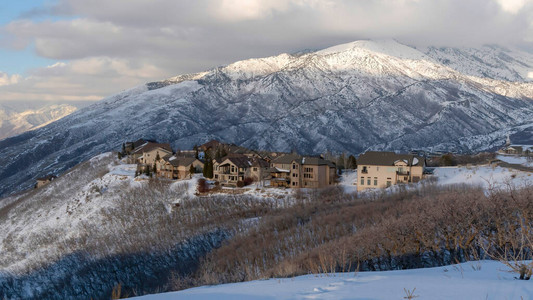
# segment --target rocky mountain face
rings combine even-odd
[[[78,108],[68,104],[56,104],[44,105],[43,107],[28,109],[19,109],[6,105],[0,105],[0,140],[31,130],[44,126],[74,112]]]
[[[508,134],[515,143],[533,139],[533,55],[516,50],[493,46],[476,49],[444,48],[415,48],[392,41],[358,41],[315,52],[295,55],[283,54],[273,57],[245,60],[202,73],[183,75],[158,82],[153,82],[107,98],[44,127],[1,141],[0,195],[30,187],[36,177],[50,173],[59,173],[99,153],[119,148],[124,141],[147,138],[170,142],[174,148],[186,149],[214,138],[248,147],[284,151],[294,149],[309,154],[327,151],[361,153],[367,149],[400,150],[418,149],[465,152],[492,149],[503,144]]]

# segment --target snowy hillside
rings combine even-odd
[[[530,299],[533,295],[533,287],[529,281],[516,280],[506,265],[493,261],[482,261],[480,262],[470,262],[443,267],[395,271],[320,274],[301,276],[293,278],[279,278],[273,279],[195,288],[176,292],[143,296],[132,299],[147,300],[200,299],[208,300],[213,299],[249,300],[258,299],[395,299],[407,299],[407,290],[420,299],[488,299],[492,300],[501,299]]]
[[[117,282],[136,287],[142,293],[154,290],[154,286],[162,286],[168,279],[170,269],[177,274],[188,272],[197,262],[198,257],[209,251],[227,237],[227,233],[217,229],[212,225],[197,228],[186,222],[191,216],[186,217],[181,213],[172,211],[175,202],[180,202],[185,206],[195,188],[195,179],[174,184],[149,182],[146,178],[133,178],[137,166],[121,163],[110,153],[105,153],[83,163],[44,187],[4,199],[0,205],[0,299],[56,299],[85,298],[102,299],[106,297]],[[196,210],[200,219],[207,219],[200,210]]]
[[[496,47],[477,49],[417,49],[390,40],[380,41],[359,41],[300,55],[283,54],[271,57],[245,60],[200,73],[179,76],[158,82],[154,82],[114,95],[45,127],[0,142],[4,155],[0,159],[0,195],[29,187],[35,178],[50,173],[59,173],[99,153],[119,148],[124,141],[149,138],[171,143],[174,148],[186,149],[214,138],[252,148],[286,151],[296,149],[303,153],[321,153],[327,150],[358,154],[368,149],[385,149],[400,150],[421,149],[464,152],[490,149],[502,145],[507,135],[519,144],[521,138],[530,139],[533,128],[533,86],[525,72],[533,67],[533,55]]]

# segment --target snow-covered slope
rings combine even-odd
[[[388,271],[349,273],[338,273],[300,276],[293,278],[282,278],[195,288],[177,292],[149,295],[132,299],[147,300],[204,299],[230,299],[235,300],[274,299],[407,299],[408,292],[420,299],[530,299],[533,295],[533,287],[529,281],[515,279],[513,274],[508,272],[509,268],[501,263],[493,261],[483,261],[479,262],[470,262],[443,267],[395,271]]]
[[[252,148],[319,153],[325,151],[345,151],[356,154],[368,149],[383,149],[406,150],[417,148],[465,152],[489,149],[502,144],[508,134],[518,143],[517,137],[531,138],[533,127],[533,86],[525,72],[533,67],[533,55],[494,47],[449,50],[432,48],[418,49],[389,40],[381,41],[359,41],[300,55],[283,54],[271,57],[245,60],[201,73],[183,75],[138,87],[107,98],[92,106],[78,111],[48,126],[0,142],[4,154],[0,159],[0,195],[23,189],[31,185],[36,177],[49,173],[58,173],[96,154],[119,148],[123,141],[147,138],[170,142],[174,148],[186,149],[214,138]]]
[[[126,286],[135,286],[141,294],[154,291],[168,280],[171,270],[177,274],[189,272],[199,258],[214,247],[218,247],[228,234],[212,225],[195,228],[186,222],[192,217],[172,210],[175,202],[186,201],[195,187],[195,179],[174,182],[150,182],[145,178],[134,178],[136,165],[125,164],[109,153],[103,153],[81,164],[47,185],[37,189],[6,198],[0,204],[0,299],[107,299],[112,289],[119,282]]]
[[[67,104],[56,104],[52,105],[47,105],[41,108],[18,111],[4,105],[0,105],[0,140],[12,136],[34,129],[44,126],[74,112],[77,108],[74,106]]]

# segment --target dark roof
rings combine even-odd
[[[299,163],[303,165],[327,165],[331,167],[335,167],[335,166],[331,161],[323,159],[324,158],[318,157],[303,157],[299,160],[297,160],[298,162]]]
[[[265,160],[260,158],[254,157],[252,158],[250,158],[250,160],[252,164],[253,167],[258,167],[265,168],[270,166],[270,164]]]
[[[196,160],[198,160],[194,157],[180,156],[179,157],[167,155],[166,156],[162,158],[173,166],[187,166],[191,164]]]
[[[423,166],[425,159],[419,156],[410,154],[397,154],[393,152],[387,152],[369,151],[359,156],[357,160],[357,165],[374,165],[393,166],[397,161],[402,160],[406,162],[410,166]]]
[[[141,153],[148,152],[157,148],[161,148],[166,150],[172,153],[172,149],[169,143],[155,143],[149,142],[145,144],[137,149],[134,150],[133,153]]]
[[[43,177],[37,178],[38,181],[50,181],[56,178],[57,178],[57,176],[49,174],[50,175],[47,175]]]
[[[242,155],[232,154],[234,155],[229,155],[223,158],[222,161],[229,160],[238,167],[241,168],[249,168],[251,165],[249,158],[243,155]]]
[[[290,154],[286,154],[276,158],[272,160],[272,163],[275,164],[289,164],[296,160],[303,158],[301,156],[297,154],[292,153]]]

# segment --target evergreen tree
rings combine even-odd
[[[150,176],[150,167],[148,164],[145,168],[145,175]]]
[[[348,163],[347,165],[348,169],[355,169],[357,168],[357,164],[356,159],[353,155],[350,155],[348,158]]]
[[[207,178],[208,178],[208,172],[209,174],[208,168],[209,170],[209,164],[210,158],[208,152],[206,152],[205,155],[205,162],[203,168],[203,176]]]
[[[213,168],[214,168],[212,160],[209,160],[207,163],[208,165],[207,178],[213,178]]]
[[[192,163],[189,169],[189,174],[190,178],[192,178],[192,174],[196,173],[195,172],[195,169]]]
[[[126,154],[125,143],[123,143],[122,146],[122,155],[125,155]]]
[[[337,160],[337,163],[336,163],[338,170],[342,170],[345,169],[345,163],[344,165],[345,157],[344,153],[343,153],[341,154],[340,154]]]
[[[220,146],[219,148],[218,146],[215,154],[215,159],[218,160],[222,158]]]
[[[118,152],[118,158],[119,160],[122,159],[122,153],[120,152]]]
[[[198,159],[199,159],[199,152],[197,144],[196,146],[195,144],[193,148],[195,152],[195,158]]]

